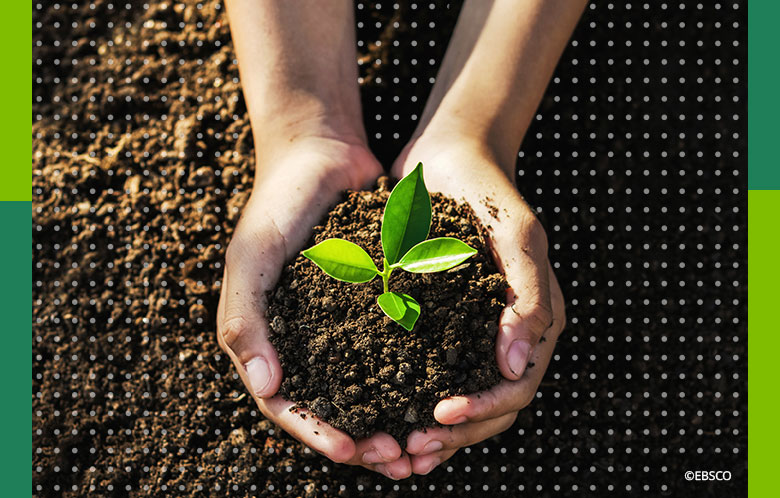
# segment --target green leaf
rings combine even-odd
[[[414,170],[398,182],[388,199],[383,216],[381,232],[381,241],[385,257],[389,264],[394,264],[413,246],[427,238],[431,223],[431,201],[423,179],[423,163],[418,163]]]
[[[377,297],[377,302],[386,315],[397,322],[408,331],[411,331],[420,314],[420,305],[411,297],[407,295],[394,292],[386,292]]]
[[[425,240],[411,248],[401,259],[398,265],[405,270],[414,273],[427,273],[443,271],[455,267],[478,252],[475,249],[455,238],[447,237]]]
[[[359,246],[351,242],[340,239],[328,239],[302,252],[304,256],[312,261],[330,276],[338,280],[355,283],[367,282],[373,279],[379,272],[370,256]]]

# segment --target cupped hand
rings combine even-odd
[[[565,324],[564,299],[548,259],[546,234],[532,210],[524,201],[507,173],[514,165],[500,165],[496,155],[488,147],[468,137],[428,137],[424,135],[409,144],[393,166],[394,177],[404,177],[418,162],[423,161],[425,181],[429,189],[469,203],[480,221],[489,228],[490,244],[497,263],[508,281],[507,304],[500,317],[498,334],[496,338],[496,360],[504,379],[489,391],[444,399],[435,407],[434,416],[439,423],[452,427],[429,428],[425,431],[415,431],[408,436],[406,452],[410,455],[412,472],[425,475],[460,449],[504,431],[512,425],[519,410],[528,405],[533,398],[551,358],[556,341]]]
[[[231,357],[241,378],[263,414],[297,439],[334,461],[362,465],[394,478],[405,477],[412,473],[409,458],[391,436],[381,433],[356,442],[346,434],[311,416],[304,417],[290,411],[293,403],[276,394],[282,380],[283,373],[276,353],[269,339],[269,327],[265,314],[267,306],[266,293],[274,288],[285,263],[299,251],[311,235],[311,229],[322,217],[345,189],[356,189],[368,187],[383,172],[380,165],[361,140],[349,141],[318,137],[306,137],[285,141],[280,148],[259,152],[255,185],[228,247],[217,317],[217,335],[219,344]]]

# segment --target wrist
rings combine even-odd
[[[274,104],[255,111],[251,117],[256,156],[259,173],[263,167],[269,166],[279,158],[304,149],[322,149],[323,146],[343,144],[355,147],[367,147],[367,142],[358,105],[357,110],[335,98],[329,101],[301,92],[294,96],[277,94],[273,100]]]
[[[423,129],[415,133],[410,143],[419,144],[424,151],[434,148],[443,152],[448,150],[450,154],[455,151],[463,157],[478,157],[487,159],[501,170],[510,180],[514,182],[517,153],[520,144],[490,134],[488,130],[467,122],[459,122],[458,118],[441,120],[442,126],[433,121]]]
[[[456,110],[452,112],[445,109],[439,109],[424,123],[422,122],[412,137],[427,142],[433,142],[446,143],[476,151],[483,155],[489,155],[510,177],[514,176],[514,168],[516,163],[517,155],[526,128],[520,129],[515,126],[510,126],[501,120],[500,116],[479,116]]]
[[[313,128],[304,132],[297,131],[293,136],[269,143],[267,147],[256,147],[256,158],[254,190],[267,185],[299,184],[304,183],[318,185],[317,190],[323,194],[324,198],[329,198],[346,189],[356,190],[368,186],[378,177],[382,169],[364,142],[355,136],[332,130],[326,133],[322,128]]]
[[[365,146],[367,142],[359,108],[355,111],[337,103],[325,103],[318,99],[298,97],[294,101],[279,99],[283,106],[276,105],[257,111],[250,116],[256,152],[260,154],[267,150],[272,151],[278,147],[287,147],[300,140],[311,138],[325,138]],[[285,100],[290,105],[284,105]]]

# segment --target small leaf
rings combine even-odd
[[[414,246],[403,256],[398,265],[405,270],[414,273],[427,273],[443,271],[455,267],[478,252],[475,249],[455,238],[443,237],[424,241]]]
[[[389,264],[394,264],[410,249],[418,243],[426,239],[431,225],[431,201],[423,179],[422,163],[418,163],[414,170],[398,182],[388,199],[383,216],[381,232],[381,238],[384,254]]]
[[[407,295],[394,292],[386,292],[377,297],[377,302],[386,315],[400,324],[406,331],[411,331],[415,324],[420,314],[420,305],[411,297]]]
[[[370,281],[379,273],[371,257],[359,246],[351,242],[340,239],[328,239],[302,252],[303,255],[312,261],[330,276],[338,280],[355,283],[361,283]]]

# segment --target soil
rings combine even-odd
[[[541,496],[744,496],[747,482],[747,2],[590,2],[523,142],[517,166],[519,190],[538,211],[550,239],[550,257],[566,298],[568,322],[535,400],[507,432],[460,451],[431,474],[394,482],[360,467],[336,465],[306,449],[261,416],[216,341],[215,318],[224,251],[252,185],[254,160],[252,139],[223,5],[215,1],[189,2],[74,1],[33,3],[33,137],[32,496],[237,496]],[[355,9],[364,116],[370,143],[383,164],[390,164],[415,128],[458,13],[460,2],[358,2]],[[730,470],[729,482],[687,482],[685,470]]]
[[[357,438],[367,437],[380,430],[394,436],[404,448],[410,431],[438,425],[433,417],[433,409],[438,401],[452,395],[476,393],[493,387],[502,377],[496,365],[494,340],[498,330],[498,319],[506,297],[507,284],[495,265],[487,243],[489,235],[468,206],[434,192],[431,196],[433,217],[429,237],[456,237],[478,250],[466,263],[444,272],[429,274],[413,274],[397,270],[391,276],[389,289],[408,293],[421,304],[422,312],[411,333],[384,315],[376,303],[376,297],[382,293],[382,281],[378,278],[368,284],[350,284],[332,279],[301,254],[286,266],[274,292],[270,293],[268,315],[273,331],[271,339],[279,355],[284,374],[281,392],[284,397],[311,411],[321,419]],[[308,247],[329,238],[346,239],[364,248],[375,261],[382,261],[380,230],[383,211],[392,188],[389,178],[383,177],[374,191],[351,191],[315,229]]]

